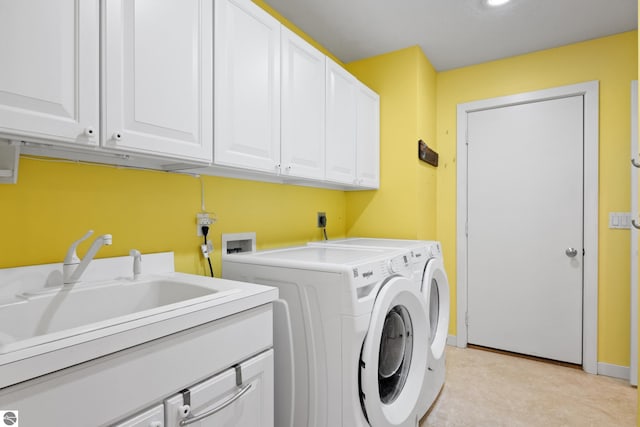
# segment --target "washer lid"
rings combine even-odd
[[[435,359],[440,359],[444,354],[449,326],[450,302],[449,284],[442,259],[438,258],[432,258],[428,262],[425,268],[421,286],[421,290],[427,303],[429,315],[429,340],[431,353]]]
[[[370,424],[374,426],[404,426],[415,425],[416,408],[423,385],[427,363],[428,342],[423,337],[428,336],[428,324],[426,307],[422,295],[413,283],[405,277],[394,276],[383,285],[376,298],[372,312],[369,328],[363,346],[361,357],[361,392],[363,406]]]

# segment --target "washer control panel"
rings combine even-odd
[[[382,281],[386,278],[394,274],[400,274],[411,278],[411,256],[410,252],[405,252],[380,261],[359,265],[352,268],[353,280],[356,288],[367,287],[374,285]]]

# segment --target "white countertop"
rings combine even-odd
[[[0,388],[5,387],[134,346],[272,302],[278,297],[278,289],[266,286],[167,271],[167,254],[157,254],[156,263],[162,268],[152,269],[154,255],[145,255],[144,269],[153,273],[142,276],[140,280],[159,278],[182,281],[220,290],[234,290],[221,296],[202,297],[144,311],[133,315],[116,318],[53,334],[49,337],[27,340],[22,344],[7,346],[8,351],[0,352]],[[37,287],[33,285],[34,281],[24,279],[30,275],[38,277],[51,277],[51,272],[56,272],[57,264],[42,266],[0,270],[0,301],[10,300],[11,294],[21,291],[38,292]],[[120,257],[120,263],[114,258],[106,260],[94,260],[94,275],[89,277],[103,279],[100,263],[113,273],[129,267],[132,260],[128,257]],[[114,265],[123,263],[123,267],[119,270]],[[171,253],[170,270],[173,265],[173,258]],[[49,285],[42,285],[39,290],[46,289]],[[84,283],[85,287],[92,283]]]

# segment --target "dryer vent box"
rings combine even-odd
[[[246,233],[222,234],[222,255],[249,252],[256,252],[256,232],[248,232]]]

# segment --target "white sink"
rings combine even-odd
[[[19,295],[17,300],[0,306],[0,354],[58,339],[149,316],[157,313],[208,301],[241,291],[237,289],[217,289],[215,283],[208,286],[194,283],[193,279],[186,277],[179,280],[173,280],[162,278],[143,279],[134,281],[127,279],[116,280],[100,283],[82,283],[34,292],[26,292]]]
[[[278,289],[254,284],[173,272],[173,253],[143,255],[143,275],[135,280],[131,279],[131,257],[119,257],[93,260],[83,275],[84,282],[62,286],[62,264],[54,264],[0,269],[0,388],[5,387],[154,340],[252,309],[277,299]]]

